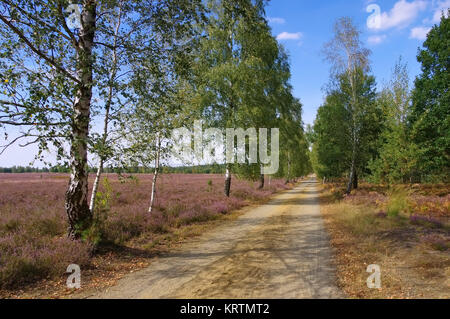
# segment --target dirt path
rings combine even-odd
[[[120,280],[117,285],[91,298],[286,298],[338,298],[343,296],[334,283],[334,269],[331,264],[331,251],[320,213],[315,179],[310,179],[294,189],[276,196],[268,204],[254,208],[234,221],[219,227],[184,246],[179,250],[158,258],[146,269],[129,275]]]

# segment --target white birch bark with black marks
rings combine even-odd
[[[70,166],[71,172],[69,186],[66,195],[65,207],[69,223],[69,238],[81,238],[81,232],[89,227],[92,221],[92,215],[88,205],[88,179],[87,146],[89,131],[93,78],[93,58],[92,49],[94,41],[96,22],[96,1],[91,0],[84,3],[81,15],[81,28],[79,32],[79,37],[77,55],[77,77],[80,82],[77,90],[73,107],[72,132],[70,139]]]
[[[225,183],[224,188],[224,192],[225,196],[229,197],[230,196],[231,182],[231,169],[230,164],[227,164],[226,166]]]
[[[265,184],[265,176],[262,172],[263,172],[263,165],[260,165],[261,172],[260,176],[259,181],[260,182],[258,188],[259,189],[263,189]]]
[[[150,204],[148,212],[151,213],[153,209],[156,195],[156,185],[159,172],[160,164],[160,163],[161,142],[159,133],[158,132],[156,139],[156,147],[155,166],[154,173],[152,181],[152,186],[151,193]]]

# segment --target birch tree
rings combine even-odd
[[[70,180],[66,195],[65,206],[69,222],[69,234],[73,237],[79,237],[79,230],[89,227],[92,217],[87,203],[88,175],[86,171],[89,128],[92,100],[95,57],[93,52],[98,10],[96,1],[84,1],[81,5],[81,12],[79,17],[77,30],[70,29],[66,21],[68,14],[64,9],[70,4],[66,1],[54,1],[53,2],[25,1],[1,1],[0,9],[1,33],[1,73],[10,75],[3,88],[6,93],[1,103],[2,125],[13,125],[21,128],[17,135],[5,147],[20,140],[25,140],[24,146],[37,142],[44,149],[51,143],[59,149],[58,156],[64,155],[63,144],[69,142],[69,163],[71,170]]]
[[[360,38],[361,33],[350,18],[344,17],[337,20],[334,26],[334,38],[324,46],[324,53],[327,59],[332,65],[332,76],[336,79],[343,76],[348,80],[350,93],[350,102],[348,106],[348,110],[351,117],[350,122],[351,155],[349,171],[349,179],[347,189],[347,194],[350,193],[353,187],[357,186],[358,149],[360,144],[360,134],[362,127],[359,119],[363,109],[360,97],[358,94],[358,86],[361,87],[361,81],[363,81],[364,76],[369,70],[369,59],[370,51],[362,46]]]
[[[358,176],[367,175],[371,172],[366,168],[369,160],[376,157],[378,153],[377,141],[382,127],[383,118],[381,109],[376,102],[375,80],[373,76],[364,74],[361,70],[357,70],[357,79],[354,91],[348,78],[344,73],[336,79],[336,84],[328,94],[325,103],[319,108],[314,127],[314,136],[313,157],[316,174],[324,178],[341,178],[343,173],[352,169],[352,163],[355,163],[355,172],[351,181],[350,188],[357,188]],[[355,110],[352,105],[352,96],[358,96],[358,111],[355,115]],[[354,139],[355,134],[357,137],[355,146]]]
[[[185,53],[195,45],[196,37],[194,32],[189,35],[184,33],[184,39],[179,43],[174,37],[171,44],[161,42],[156,54],[150,55],[145,51],[141,52],[142,56],[137,58],[141,63],[133,68],[133,77],[131,83],[131,88],[136,99],[135,104],[131,109],[122,114],[120,133],[121,141],[120,161],[127,166],[134,166],[154,169],[151,188],[148,213],[151,213],[155,202],[158,176],[160,172],[160,162],[169,158],[171,149],[170,140],[172,130],[177,127],[183,126],[185,117],[183,107],[187,105],[186,99],[191,95],[184,89],[185,82],[184,78],[189,73],[187,69],[190,64],[191,56]]]
[[[241,128],[245,130],[249,128],[272,127],[271,123],[275,123],[276,115],[276,108],[270,91],[277,89],[274,80],[277,71],[275,67],[279,52],[276,41],[271,35],[264,16],[264,1],[227,1],[209,1],[210,14],[204,37],[201,43],[197,62],[194,68],[197,80],[195,85],[199,93],[198,103],[201,117],[212,127],[218,128],[224,131],[228,128]],[[225,175],[224,192],[226,196],[230,195],[232,172],[237,173],[251,179],[259,178],[263,181],[261,173],[261,163],[239,165],[227,162]]]
[[[22,146],[37,144],[41,147],[37,157],[43,159],[43,151],[51,147],[57,150],[57,159],[67,159],[71,171],[70,180],[66,194],[65,206],[69,223],[69,235],[73,238],[79,238],[92,222],[92,213],[88,204],[88,177],[87,164],[88,148],[92,143],[90,136],[90,129],[92,118],[99,106],[94,100],[99,94],[99,79],[106,74],[100,71],[105,51],[104,48],[115,49],[108,41],[114,34],[108,26],[113,9],[118,7],[119,0],[98,1],[94,0],[77,1],[73,6],[68,0],[43,1],[35,0],[1,0],[0,5],[0,74],[2,74],[0,104],[0,124],[5,133],[6,143],[2,148],[2,153],[11,145],[22,141]],[[173,34],[180,36],[191,27],[191,23],[198,17],[202,7],[201,1],[176,0],[172,1],[131,0],[123,4],[122,30],[128,30],[122,34],[121,47],[130,54],[137,49],[136,43],[145,44],[146,51],[151,53],[155,39],[151,36],[156,33],[173,38]],[[14,132],[14,136],[10,136],[11,131],[10,127],[19,127]],[[69,17],[77,23],[73,25],[68,22]],[[70,149],[67,155],[65,151],[66,146]],[[66,10],[71,4],[72,12]]]

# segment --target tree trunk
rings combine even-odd
[[[79,43],[77,60],[77,77],[80,81],[76,94],[73,108],[72,133],[70,140],[70,164],[71,172],[69,184],[66,196],[65,207],[69,223],[69,237],[73,239],[79,239],[82,232],[90,227],[92,220],[92,215],[88,203],[88,184],[87,143],[89,131],[90,114],[90,110],[92,94],[92,84],[93,62],[92,47],[95,33],[96,7],[95,1],[87,1],[84,5],[81,17],[81,27],[79,35]]]
[[[228,163],[226,167],[225,183],[224,188],[224,192],[225,196],[229,197],[230,196],[231,182],[231,171],[230,166]]]
[[[103,168],[103,159],[100,159],[97,169],[96,176],[93,186],[89,208],[92,215],[94,215],[95,203],[96,196],[98,191],[100,180]]]
[[[155,199],[156,189],[156,184],[159,171],[160,161],[160,150],[161,146],[160,137],[158,133],[157,138],[157,149],[156,153],[155,164],[154,175],[152,181],[152,189],[151,193],[150,204],[148,212],[152,213],[153,208]]]
[[[288,184],[290,182],[291,172],[291,163],[290,154],[288,151],[288,170],[287,174],[286,183],[284,184]]]
[[[346,195],[350,195],[352,188],[355,184],[355,177],[357,180],[356,173],[356,161],[357,145],[356,128],[355,119],[353,119],[352,136],[353,134],[352,143],[352,155],[350,173],[349,179],[346,192]],[[357,183],[356,181],[356,185],[357,187]]]
[[[265,182],[265,178],[264,174],[261,174],[260,177],[260,184],[258,188],[259,189],[263,189],[264,187]]]
[[[349,181],[347,187],[346,193],[348,196],[351,192],[354,181],[355,171],[354,163],[353,162],[351,168],[350,172]]]
[[[352,99],[351,103],[352,109],[352,153],[350,173],[349,180],[347,187],[346,193],[348,196],[351,192],[356,172],[356,163],[357,141],[357,135],[356,131],[357,127],[356,122],[356,114],[357,102],[355,80],[355,67],[350,59],[348,62],[348,72],[350,83],[352,94]]]
[[[358,177],[356,169],[355,171],[353,181],[353,189],[357,189],[358,187]]]

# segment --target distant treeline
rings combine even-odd
[[[186,174],[219,174],[223,173],[225,169],[224,165],[202,165],[200,166],[189,166],[173,167],[165,166],[160,169],[160,173],[167,174],[175,173]],[[39,168],[27,166],[14,166],[8,168],[4,167],[0,167],[0,173],[69,173],[71,168],[64,166],[58,166]],[[141,174],[150,174],[154,172],[154,168],[136,167],[121,168],[109,167],[105,167],[103,171],[105,173],[118,173]],[[90,166],[89,173],[96,173],[96,168]]]

